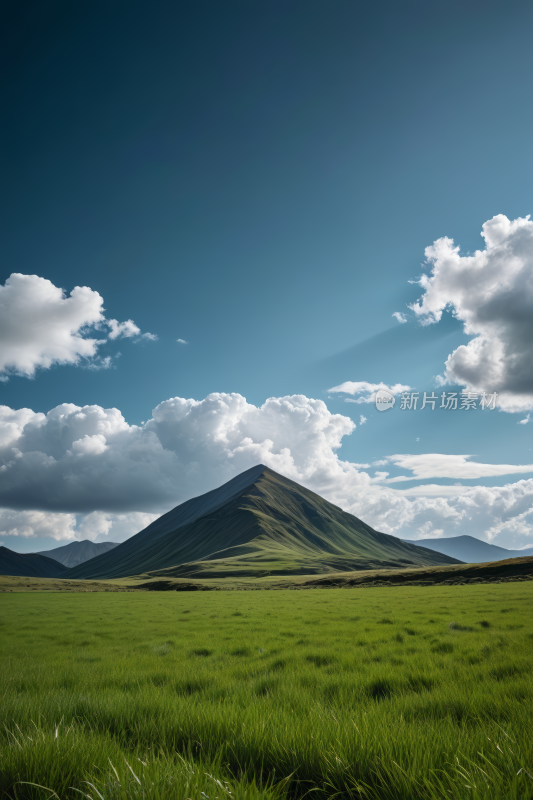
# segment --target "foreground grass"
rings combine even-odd
[[[184,593],[5,594],[1,602],[1,680],[0,789],[10,798],[130,798],[248,798],[314,795],[374,798],[533,798],[532,675],[533,643],[533,583],[442,587],[312,591]]]

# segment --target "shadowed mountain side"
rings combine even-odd
[[[142,563],[150,563],[155,554],[150,552],[156,541],[220,507],[233,498],[240,495],[261,473],[266,468],[262,465],[258,465],[238,475],[224,485],[202,495],[184,502],[160,517],[144,529],[120,545],[111,552],[103,554],[91,560],[91,577],[105,577],[112,571],[114,577],[121,577],[146,571],[142,568]],[[69,577],[82,578],[87,575],[83,564],[73,569]],[[116,569],[128,569],[128,564],[131,570],[115,575]],[[163,546],[164,551],[168,554],[168,549]]]
[[[68,572],[67,568],[55,560],[42,555],[33,553],[29,554],[20,554],[10,550],[4,546],[0,546],[0,574],[4,575],[43,578],[62,578],[66,576]]]
[[[509,550],[483,541],[471,536],[464,535],[454,537],[434,539],[408,540],[403,541],[414,544],[439,552],[467,563],[482,563],[522,557],[533,555],[533,547],[521,551]]]
[[[95,543],[89,540],[78,541],[46,551],[41,551],[36,554],[54,559],[68,568],[72,568],[116,547],[118,543],[109,542]]]
[[[187,536],[192,540],[216,542],[219,524],[234,535],[226,548],[172,567],[156,571],[158,576],[192,577],[203,578],[327,573],[337,571],[396,568],[403,566],[436,565],[435,553],[420,547],[405,548],[403,542],[395,537],[377,532],[356,517],[343,511],[319,496],[270,470],[266,470],[259,481],[241,498],[226,506],[216,518],[202,518],[187,528]],[[184,536],[186,529],[180,529],[180,537]],[[438,564],[460,562],[449,560]]]
[[[388,568],[459,563],[444,555],[403,542],[395,537],[377,532],[363,522],[296,483],[260,465],[238,477],[218,490],[189,502],[207,510],[195,519],[149,541],[147,529],[110,552],[69,572],[68,578],[116,578],[163,570],[165,575],[214,577],[271,574],[285,575],[361,569]],[[246,485],[235,495],[230,488],[230,484],[244,478]],[[187,503],[165,516],[183,520],[192,516],[178,513]],[[213,501],[229,495],[230,499],[217,504]]]

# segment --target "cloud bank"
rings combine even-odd
[[[460,384],[472,391],[499,392],[498,405],[503,411],[516,412],[533,409],[533,223],[528,216],[511,221],[504,215],[498,215],[483,224],[482,235],[487,246],[471,255],[461,256],[453,240],[447,237],[436,240],[425,252],[432,275],[424,275],[418,280],[425,293],[411,308],[424,326],[440,321],[444,309],[451,309],[455,317],[463,322],[465,333],[473,337],[467,345],[462,345],[449,355],[441,381]]]
[[[121,540],[143,528],[157,516],[189,498],[214,488],[246,469],[260,462],[300,483],[382,531],[410,538],[467,533],[491,540],[498,536],[504,546],[525,545],[532,531],[533,478],[502,487],[417,486],[404,493],[388,483],[390,473],[339,458],[342,439],[354,431],[355,425],[348,417],[330,412],[324,402],[300,395],[269,399],[259,407],[249,403],[239,394],[214,393],[199,401],[177,397],[164,401],[154,409],[152,418],[140,426],[129,425],[118,409],[62,404],[46,414],[0,406],[0,515],[0,535],[47,536],[57,539],[85,538]],[[391,462],[409,471],[418,480],[436,477],[462,478],[499,475],[531,468],[508,465],[484,465],[468,461],[468,457],[430,454],[425,456],[395,455],[374,464],[374,468]]]
[[[132,320],[120,323],[114,319],[106,319],[101,295],[88,287],[75,287],[68,297],[49,280],[33,275],[13,273],[0,288],[0,379],[7,380],[9,373],[30,377],[34,376],[36,369],[48,369],[54,364],[79,364],[84,361],[90,366],[104,368],[110,365],[110,358],[95,361],[99,347],[106,342],[105,327],[109,328],[109,339],[140,337],[152,339],[157,338],[152,334],[143,334]]]
[[[44,511],[20,511],[9,509],[0,509],[0,535],[15,536],[27,538],[43,537],[59,541],[85,540],[122,542],[148,525],[160,515],[143,512],[134,512],[127,514],[117,514],[97,512],[79,516],[67,513],[56,513]]]
[[[35,414],[28,409],[12,410],[6,407],[0,409],[1,448],[0,453],[0,502],[3,506],[25,510],[29,508],[77,513],[97,510],[121,513],[133,511],[160,511],[210,489],[253,465],[261,462],[299,482],[322,474],[324,484],[340,479],[345,472],[358,473],[351,465],[338,459],[336,453],[343,437],[356,427],[351,420],[339,414],[330,414],[324,402],[300,396],[268,399],[260,408],[248,403],[241,395],[215,393],[200,401],[175,398],[163,402],[154,409],[152,418],[142,426],[129,426],[118,409],[64,404],[45,414]],[[370,479],[364,474],[359,480],[368,484]]]

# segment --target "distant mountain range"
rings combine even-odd
[[[86,540],[39,553],[22,555],[0,546],[0,574],[71,579],[108,579],[138,576],[195,578],[310,575],[365,570],[442,566],[465,563],[480,563],[533,555],[533,548],[513,552],[466,535],[444,539],[404,540],[378,532],[360,520],[307,489],[261,464],[244,472],[220,487],[179,505],[122,544],[108,542],[96,544]]]
[[[68,572],[68,569],[56,560],[39,554],[20,554],[0,545],[0,575],[8,575],[41,578],[64,578]]]
[[[116,547],[118,543],[109,542],[95,543],[89,540],[78,541],[46,551],[41,551],[36,554],[51,558],[59,562],[68,568],[72,568]]]
[[[75,579],[111,579],[151,573],[188,577],[218,577],[317,574],[335,571],[456,564],[456,559],[379,532],[307,489],[262,465],[258,465],[239,475],[219,488],[181,504],[117,547],[69,570],[67,577]]]
[[[523,550],[508,550],[495,545],[491,545],[472,536],[465,535],[456,537],[413,540],[401,540],[407,543],[418,545],[449,556],[465,563],[481,563],[528,556],[533,555],[533,547]]]

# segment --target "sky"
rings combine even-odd
[[[233,0],[188,2],[84,1],[4,2],[0,6],[1,105],[0,368],[0,542],[19,553],[47,550],[75,540],[123,541],[175,505],[211,489],[258,462],[273,468],[387,533],[411,539],[469,534],[509,549],[533,546],[533,223],[532,4],[525,1],[462,0],[365,3],[358,0]],[[379,412],[374,398],[385,389],[395,398],[394,408]]]

